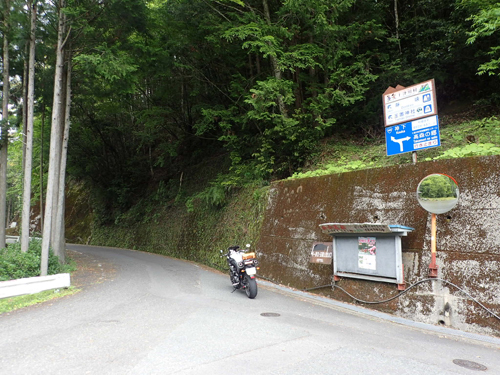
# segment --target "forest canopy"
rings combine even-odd
[[[171,179],[178,178],[186,167],[216,155],[227,155],[234,178],[265,180],[289,177],[300,168],[322,139],[339,133],[360,137],[375,137],[383,132],[381,95],[390,86],[407,86],[435,78],[439,108],[459,104],[493,113],[499,104],[500,54],[499,26],[500,4],[492,0],[134,0],[67,0],[63,8],[68,24],[65,46],[71,50],[72,72],[71,132],[68,150],[68,172],[70,176],[87,181],[108,210],[129,207],[149,184],[168,184]],[[38,10],[35,92],[35,150],[47,159],[49,150],[40,142],[50,131],[46,119],[50,117],[57,31],[57,3],[41,1]],[[25,63],[28,25],[25,0],[10,0],[10,17],[15,26],[10,28],[12,125],[21,126],[22,86],[26,79]],[[5,5],[3,1],[0,10],[5,18]]]

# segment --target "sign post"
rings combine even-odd
[[[440,140],[435,87],[434,79],[408,87],[404,87],[399,85],[395,88],[389,87],[383,95],[384,113],[384,121],[386,129],[386,147],[388,156],[409,152],[413,152],[413,160],[416,164],[416,151],[428,148],[440,146]]]

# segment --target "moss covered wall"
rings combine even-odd
[[[301,289],[332,284],[333,266],[309,263],[310,252],[314,241],[332,241],[331,237],[322,233],[318,224],[330,222],[375,223],[398,224],[416,228],[407,237],[403,237],[403,262],[407,286],[428,277],[428,268],[430,261],[430,214],[420,207],[416,198],[416,189],[422,178],[433,173],[445,173],[455,178],[459,184],[460,198],[458,206],[448,213],[437,216],[437,251],[438,277],[460,287],[487,307],[500,314],[500,156],[491,156],[435,161],[311,178],[281,181],[271,186],[259,241],[257,247],[261,262],[261,274],[280,283]],[[500,321],[489,314],[452,285],[438,281],[429,281],[418,285],[400,297],[390,302],[369,306],[373,308],[417,321],[434,324],[441,324],[463,330],[500,336]],[[396,295],[398,291],[395,284],[344,278],[335,284],[362,300],[381,301]],[[355,301],[338,288],[329,287],[316,290],[320,293],[350,303]]]
[[[234,245],[244,246],[248,242],[254,244],[259,235],[265,206],[265,189],[256,189],[246,188],[234,193],[227,205],[219,209],[208,206],[199,201],[195,202],[195,206],[193,212],[188,212],[185,205],[166,204],[158,200],[155,210],[144,215],[141,222],[116,224],[107,226],[94,226],[89,244],[93,245],[119,247],[155,253],[194,261],[218,268],[225,269],[225,260],[220,258],[219,250]]]

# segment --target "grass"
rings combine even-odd
[[[65,296],[72,295],[80,291],[80,289],[73,287],[69,287],[69,288],[44,291],[39,293],[6,298],[0,300],[0,314],[13,311],[19,309],[49,301],[57,298],[61,298]]]
[[[38,276],[40,273],[41,249],[41,241],[34,240],[30,242],[28,252],[21,252],[20,243],[11,244],[6,248],[0,250],[0,280],[8,280]],[[59,298],[76,293],[78,289],[71,287],[70,288],[50,290],[34,294],[20,296],[0,299],[0,314],[51,300],[55,298]],[[60,264],[58,258],[50,251],[49,259],[48,275],[75,271],[77,267],[76,262],[67,256],[67,264]]]
[[[364,169],[386,167],[394,165],[412,163],[412,154],[408,153],[391,156],[386,155],[385,137],[382,135],[374,139],[341,139],[335,136],[324,140],[319,147],[319,151],[312,156],[301,171],[294,174],[291,178],[301,178],[326,175]],[[440,132],[441,146],[420,151],[416,154],[418,161],[428,161],[440,159],[476,156],[496,155],[500,154],[500,119],[496,117],[483,118],[485,119],[462,122],[457,122],[450,120],[442,120],[440,126]]]

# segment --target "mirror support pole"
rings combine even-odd
[[[437,240],[436,229],[436,215],[447,212],[454,208],[458,203],[459,195],[458,185],[455,179],[447,175],[440,173],[434,173],[421,180],[417,188],[417,198],[421,206],[427,211],[432,214],[431,219],[431,261],[429,265],[429,278],[438,278],[438,267],[436,263],[436,244]]]
[[[413,164],[416,164],[417,162],[417,153],[418,152],[414,151],[412,153],[412,158]]]
[[[429,266],[429,277],[432,278],[437,278],[438,274],[438,267],[436,263],[436,231],[437,233],[436,226],[436,214],[432,213],[431,220],[431,262]]]

